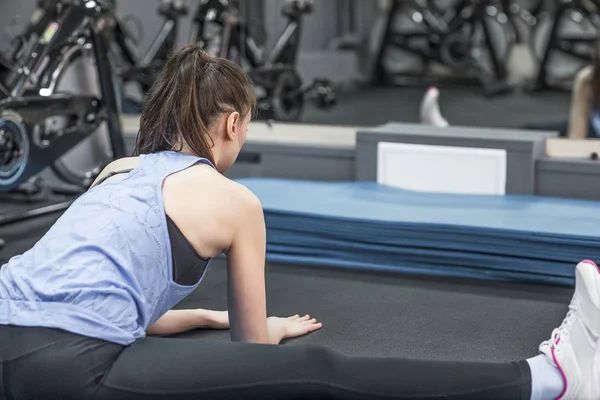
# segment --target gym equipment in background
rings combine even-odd
[[[511,87],[506,83],[507,73],[504,62],[517,38],[513,27],[504,13],[501,6],[496,6],[492,0],[461,0],[452,5],[439,6],[434,0],[393,0],[387,13],[384,31],[374,63],[372,81],[377,84],[396,83],[402,80],[416,80],[433,84],[439,84],[443,81],[466,83],[476,82],[482,85],[485,93],[491,95],[507,91]],[[385,58],[390,46],[419,58],[423,66],[420,73],[390,72],[386,65]],[[430,79],[434,64],[449,69],[449,76]],[[492,36],[500,32],[504,36],[503,41],[506,47],[502,53]],[[396,28],[397,23],[403,19],[412,27]],[[499,32],[493,31],[493,23],[499,27]],[[483,61],[484,56],[489,62],[489,68]]]
[[[313,0],[287,0],[282,10],[283,16],[287,18],[287,27],[270,53],[259,47],[253,37],[244,18],[241,14],[238,2],[226,0],[202,0],[193,18],[192,35],[211,55],[231,59],[246,68],[255,85],[265,93],[258,93],[260,111],[280,121],[297,121],[303,112],[305,96],[316,101],[317,107],[326,108],[335,104],[336,98],[332,84],[325,80],[316,80],[309,84],[304,84],[296,67],[304,16],[311,13],[313,8]]]
[[[114,32],[114,40],[124,63],[121,67],[120,75],[125,83],[135,82],[139,84],[144,96],[151,87],[164,65],[169,55],[177,45],[179,25],[180,19],[188,15],[189,11],[187,6],[183,0],[161,0],[158,9],[158,14],[165,19],[160,30],[157,34],[147,52],[140,59],[136,54],[136,50],[131,41],[131,34],[123,23],[117,19]],[[134,109],[140,110],[141,106],[131,99],[126,100],[133,104]]]
[[[360,31],[360,27],[361,25],[358,20],[363,16],[359,13],[355,12],[355,9],[359,7],[355,0],[337,0],[336,8],[340,11],[337,15],[338,36],[332,40],[328,45],[328,48],[334,50],[358,50],[362,45],[362,35]]]
[[[0,85],[4,86],[3,96],[17,100],[26,95],[47,97],[52,94],[68,93],[81,94],[86,91],[98,97],[101,91],[96,74],[100,67],[97,58],[91,48],[91,37],[86,37],[86,26],[77,26],[81,21],[74,20],[72,26],[58,26],[59,22],[70,5],[79,6],[88,6],[94,3],[103,15],[102,19],[107,25],[102,31],[105,38],[107,51],[114,48],[115,33],[122,25],[114,13],[116,5],[114,1],[89,2],[81,1],[52,1],[40,0],[27,26],[14,40],[13,50],[7,57],[11,60],[5,64],[0,79]],[[51,169],[62,181],[79,189],[86,188],[103,166],[114,158],[113,135],[109,133],[111,123],[100,127],[82,143],[77,145],[67,156],[55,159],[51,165]],[[54,115],[45,119],[43,129],[36,125],[36,132],[45,131],[47,135],[60,135],[69,129],[70,122],[65,115]],[[72,30],[63,38],[65,43],[47,43],[43,35],[49,33],[48,29],[61,27],[61,32]],[[26,187],[25,191],[29,194],[41,191],[43,186],[37,178],[31,182],[21,183],[18,188],[11,189],[0,183],[3,192],[8,189],[18,191]],[[119,78],[113,74],[114,91],[117,95],[118,110],[121,102],[121,89]],[[73,165],[69,160],[83,151],[87,165]],[[116,64],[111,52],[104,57],[110,57],[111,69]],[[86,155],[96,147],[101,155]],[[37,49],[41,44],[45,44],[44,55]],[[39,72],[33,72],[32,68],[38,68]]]
[[[111,13],[111,33],[107,28],[107,32],[110,42],[110,49],[115,58],[113,65],[123,83],[135,83],[139,84],[142,94],[146,93],[152,85],[163,66],[169,54],[177,45],[180,18],[187,16],[189,11],[184,0],[160,0],[157,12],[164,20],[161,28],[146,53],[140,56],[138,46],[139,38],[135,38],[127,27],[127,21],[136,18],[130,15],[120,19],[116,15],[116,0],[100,2],[105,11]],[[15,79],[17,68],[11,68],[14,64],[14,58],[29,54],[31,49],[26,46],[36,42],[29,39],[33,37],[39,37],[48,24],[57,18],[67,1],[45,0],[38,0],[37,6],[26,29],[14,39],[12,50],[5,57],[4,68],[0,69],[0,73],[9,74],[13,71],[11,76]],[[138,112],[141,107],[139,103],[132,99],[123,99],[126,105]],[[143,26],[139,25],[138,29],[143,30]]]
[[[116,1],[99,2],[104,14],[104,20],[110,22],[104,31],[107,39],[107,47],[110,51],[111,65],[115,73],[114,79],[119,111],[138,113],[142,109],[139,100],[123,96],[123,83],[134,83],[139,84],[143,95],[150,88],[164,64],[169,54],[177,44],[177,35],[180,17],[187,15],[188,10],[183,0],[161,0],[158,12],[164,19],[163,27],[144,56],[139,58],[136,41],[125,23],[127,17],[121,19],[116,16]],[[0,80],[8,88],[14,86],[20,78],[19,63],[31,55],[31,46],[34,46],[46,27],[57,18],[69,3],[68,1],[57,1],[39,0],[28,27],[15,38],[15,45],[9,55],[0,74]],[[57,76],[50,80],[50,86],[42,88],[45,93],[61,92],[65,90],[77,92],[85,79],[73,77],[65,84],[64,76],[85,74],[96,69],[95,59],[88,54],[87,66],[78,65],[79,70],[71,74],[62,71],[73,67],[73,62],[67,61],[62,62]],[[56,160],[51,167],[54,173],[61,179],[69,184],[86,187],[100,170],[95,167],[89,170],[82,170],[80,166],[70,165],[69,156]],[[106,160],[113,159],[109,141],[102,137],[96,147],[103,147],[107,151]],[[12,88],[17,92],[5,88],[6,96],[18,96],[18,88]],[[96,78],[92,76],[84,86],[94,86]],[[68,57],[74,60],[83,58],[76,52]],[[96,140],[98,136],[106,136],[105,131],[94,135]],[[93,151],[94,148],[81,150]],[[101,160],[98,167],[105,163]],[[53,63],[57,60],[49,58]],[[93,147],[91,143],[88,147]]]
[[[96,131],[103,122],[107,124],[111,150],[103,164],[82,175],[83,179],[79,184],[81,189],[89,185],[103,166],[113,159],[125,156],[125,147],[120,125],[115,73],[113,69],[110,51],[110,40],[114,18],[110,4],[91,0],[69,0],[61,3],[61,9],[54,20],[48,23],[41,35],[31,35],[24,46],[29,50],[16,59],[10,71],[15,78],[3,83],[10,95],[0,101],[0,192],[8,193],[17,190],[44,169],[54,164],[63,156]],[[63,93],[57,93],[55,89],[67,67],[80,58],[92,57],[96,66],[100,89],[100,96]],[[28,211],[17,215],[3,215],[0,220],[11,221],[27,219],[66,209],[70,201],[51,207]]]
[[[18,66],[21,60],[29,55],[35,42],[29,39],[33,37],[38,38],[40,37],[50,22],[54,21],[58,16],[62,7],[62,2],[50,0],[37,0],[34,10],[29,20],[24,29],[12,37],[8,37],[8,50],[0,55],[0,98],[8,97],[13,95],[11,89],[19,79]]]
[[[549,88],[570,90],[574,76],[580,68],[592,62],[596,47],[595,43],[600,39],[600,0],[538,0],[532,9],[531,14],[535,20],[533,28],[531,45],[539,60],[539,70],[532,89],[536,90]],[[558,71],[553,61],[555,56],[562,56],[562,63],[569,61],[574,62],[574,66],[566,71]]]
[[[508,23],[514,36],[510,52],[504,62],[506,70],[506,83],[515,89],[527,87],[538,73],[539,63],[537,58],[534,54],[529,39],[532,27],[535,23],[535,18],[531,16],[530,5],[524,0],[499,0],[497,6],[501,8],[503,15],[506,16]]]

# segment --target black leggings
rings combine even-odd
[[[447,399],[478,400],[529,399],[531,385],[530,371],[526,362],[498,364],[420,361],[395,358],[373,358],[346,356],[323,346],[305,345],[262,345],[192,339],[146,338],[126,347],[57,330],[0,326],[0,399],[104,399],[109,400],[134,399],[263,399]]]

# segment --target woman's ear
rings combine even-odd
[[[239,130],[238,124],[240,120],[240,114],[237,112],[233,112],[227,117],[226,126],[227,139],[232,140],[234,140],[238,134],[238,128]]]

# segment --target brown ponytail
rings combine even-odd
[[[209,128],[222,113],[238,111],[243,118],[256,108],[256,100],[251,82],[245,72],[237,65],[225,59],[213,58],[203,51],[201,47],[195,44],[186,46],[169,57],[160,76],[150,91],[140,119],[140,129],[136,142],[135,155],[146,154],[167,150],[181,150],[184,143],[200,157],[204,157],[214,163],[212,152],[213,143],[209,135]]]

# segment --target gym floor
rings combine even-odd
[[[399,356],[422,359],[485,361],[504,361],[522,359],[536,354],[538,344],[546,339],[563,318],[573,291],[568,288],[437,278],[387,275],[286,265],[268,264],[267,282],[269,315],[286,315],[308,313],[320,319],[325,325],[321,331],[292,341],[287,344],[317,343],[331,346],[347,354],[360,355]],[[529,95],[515,95],[486,99],[472,89],[442,89],[441,107],[453,124],[507,127],[516,127],[533,121],[566,118],[568,110],[568,93],[552,93]],[[308,107],[303,120],[311,123],[377,125],[391,120],[417,123],[419,102],[424,88],[370,88],[357,92],[345,92],[340,95],[339,105],[328,113]],[[0,237],[6,240],[6,245],[0,252],[0,263],[29,249],[46,231],[59,215],[55,215],[0,228]],[[226,275],[224,261],[215,259],[198,290],[179,306],[185,308],[196,307],[226,309]],[[224,331],[195,331],[180,336],[192,339],[228,340],[228,333]],[[0,206],[3,212],[33,208],[44,204],[3,201]]]
[[[557,91],[544,91],[529,93],[518,93],[486,98],[477,87],[464,87],[460,88],[440,86],[440,105],[442,113],[452,125],[511,128],[518,128],[533,122],[549,122],[567,120],[570,98],[570,93]],[[327,111],[316,109],[312,104],[308,104],[302,120],[308,123],[371,126],[383,124],[391,121],[411,123],[419,123],[419,106],[426,89],[422,87],[364,87],[359,89],[350,89],[340,90],[337,106]]]

